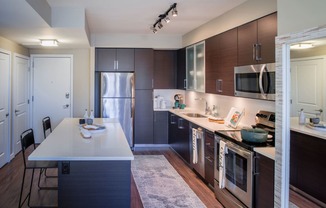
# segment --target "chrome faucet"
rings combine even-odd
[[[208,104],[205,98],[195,98],[195,100],[201,101],[205,101],[205,115],[206,115],[210,114],[210,110],[211,111],[209,106],[208,105]]]

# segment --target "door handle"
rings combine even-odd
[[[6,116],[7,118],[9,115],[9,113],[7,113]]]
[[[64,107],[62,108],[67,109],[69,106],[69,104],[67,104],[62,106]]]
[[[65,95],[66,99],[69,99],[70,94],[67,92]]]
[[[20,110],[16,110],[16,108],[14,112],[15,112],[15,114],[16,116],[19,111],[20,113]]]

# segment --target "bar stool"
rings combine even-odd
[[[28,129],[21,134],[21,141],[22,151],[24,166],[23,178],[21,188],[19,202],[19,208],[24,204],[28,197],[28,206],[31,207],[30,205],[30,201],[33,182],[35,169],[40,169],[41,172],[41,170],[45,168],[55,168],[59,167],[57,162],[49,161],[29,161],[26,159],[27,155],[26,150],[31,146],[33,146],[33,150],[35,150],[35,143],[33,129]],[[32,169],[32,173],[30,185],[28,194],[27,194],[22,203],[22,198],[24,186],[26,172],[27,171],[25,170]],[[57,189],[57,187],[42,187],[39,189]],[[38,183],[40,183],[41,173],[40,171],[39,180]]]

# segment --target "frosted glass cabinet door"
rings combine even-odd
[[[195,62],[194,58],[195,54],[194,53],[195,51],[194,46],[193,46],[186,48],[186,66],[187,72],[186,76],[187,82],[187,90],[194,90],[195,88]]]
[[[196,71],[195,80],[196,85],[195,90],[201,92],[205,92],[205,44],[206,43],[202,42],[196,45],[195,44],[196,59],[195,64],[196,62]]]

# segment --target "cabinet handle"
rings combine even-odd
[[[180,129],[184,129],[183,123],[183,119],[181,118],[179,118],[178,121],[178,128]]]
[[[210,146],[211,144],[210,143],[206,143],[206,146]]]
[[[254,168],[253,175],[259,175],[260,174],[259,171],[257,159],[258,161],[259,157],[260,156],[255,156],[253,157],[254,161]]]
[[[253,44],[252,58],[254,62],[255,60],[256,62],[256,44]]]
[[[118,66],[118,59],[116,62],[116,69],[117,71],[119,67]]]
[[[184,89],[187,89],[187,79],[184,79]]]
[[[256,48],[256,61],[261,61],[262,60],[261,55],[261,44],[259,43],[255,44],[257,45]]]
[[[175,120],[175,116],[176,115],[172,114],[170,116],[170,124],[176,124]]]
[[[213,160],[209,158],[211,157],[208,156],[206,157],[205,157],[209,162],[213,163]]]
[[[152,88],[154,88],[154,79],[152,79]]]

